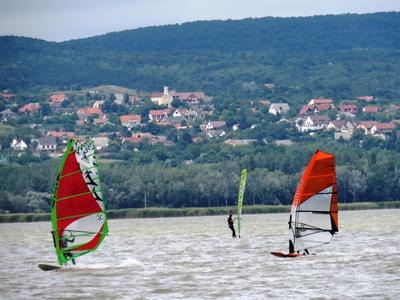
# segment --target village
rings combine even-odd
[[[1,144],[2,160],[6,159],[9,152],[20,154],[28,151],[34,155],[58,156],[62,154],[68,139],[91,136],[100,154],[107,152],[111,144],[118,145],[114,150],[128,145],[135,151],[139,151],[134,145],[145,144],[162,144],[168,147],[182,141],[189,143],[202,143],[211,141],[233,145],[245,145],[259,141],[267,143],[272,141],[260,137],[256,138],[249,132],[257,130],[264,126],[267,131],[270,124],[280,124],[284,130],[292,131],[298,136],[314,136],[323,135],[335,140],[349,141],[356,135],[368,136],[383,140],[400,137],[398,128],[400,116],[400,105],[394,105],[370,96],[358,96],[350,100],[323,98],[311,99],[297,110],[288,103],[264,100],[252,105],[250,112],[255,114],[255,118],[247,118],[255,121],[244,128],[240,123],[234,123],[235,118],[228,120],[215,110],[213,99],[204,92],[180,92],[164,87],[162,92],[143,93],[139,94],[134,90],[111,86],[107,92],[100,88],[89,89],[84,92],[49,93],[42,101],[35,101],[34,95],[29,102],[20,95],[6,90],[0,93],[2,111],[0,112],[1,124],[19,128],[29,128],[29,130],[15,131],[14,136],[10,133]],[[276,138],[273,142],[289,146],[295,143],[292,132],[287,139]],[[269,115],[273,118],[267,123],[262,121]],[[266,84],[266,88],[273,88],[272,84]]]

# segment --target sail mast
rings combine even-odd
[[[238,197],[237,212],[238,232],[238,236],[240,239],[240,223],[242,212],[243,200],[244,194],[247,178],[247,170],[245,169],[243,169],[241,174],[239,190]]]

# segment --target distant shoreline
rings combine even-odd
[[[236,207],[228,207],[194,208],[164,208],[160,207],[152,208],[136,208],[109,210],[107,213],[109,219],[144,218],[175,217],[201,216],[212,215],[226,215],[231,210],[236,213]],[[339,204],[339,211],[352,210],[363,210],[386,209],[391,209],[400,208],[400,201],[392,201],[388,202],[364,202]],[[50,213],[17,213],[13,214],[0,214],[0,223],[30,222],[51,221]],[[277,213],[289,213],[290,209],[290,205],[251,205],[243,207],[243,214],[254,214]]]

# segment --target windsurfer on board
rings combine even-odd
[[[68,239],[68,237],[63,237],[61,240],[61,248],[63,249],[63,253],[64,257],[68,259],[69,258],[70,258],[73,264],[74,265],[75,265],[75,261],[74,256],[72,252],[67,250],[66,252],[64,249],[67,248],[68,248],[68,243],[73,243],[75,239],[74,237],[71,237],[71,239]]]
[[[234,226],[234,220],[232,216],[232,211],[230,211],[229,214],[229,216],[227,220],[228,221],[228,225],[232,232],[232,237],[235,238],[236,238],[236,234]]]

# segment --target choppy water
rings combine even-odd
[[[271,256],[268,252],[276,250],[287,250],[287,214],[244,215],[242,239],[232,239],[226,224],[226,216],[146,219],[110,220],[110,233],[97,252],[80,258],[76,265],[57,271],[43,272],[36,266],[40,263],[56,264],[50,233],[50,222],[34,223],[0,224],[0,299],[83,299],[87,298],[116,299],[290,299],[400,299],[400,210],[340,212],[340,232],[334,238],[331,244],[319,249],[316,256],[284,259]]]

